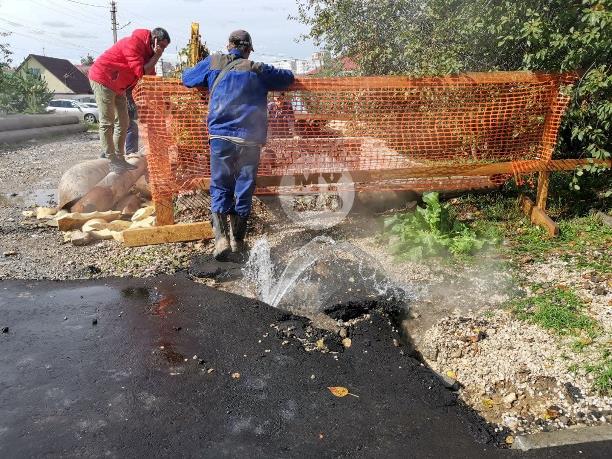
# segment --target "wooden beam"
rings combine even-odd
[[[531,222],[545,229],[550,237],[557,237],[559,233],[559,227],[545,212],[545,211],[537,207],[528,197],[521,195],[520,200],[520,205],[524,213],[529,217]]]
[[[347,171],[355,182],[374,182],[384,180],[416,178],[473,176],[489,176],[501,174],[514,174],[513,161],[487,164],[447,164],[380,170],[365,170]],[[520,161],[520,169],[522,173],[550,171],[572,170],[582,165],[594,163],[607,167],[612,167],[612,160],[591,160],[573,159],[571,160],[532,161]],[[258,176],[256,182],[258,187],[279,186],[283,180],[286,184],[289,175],[284,176]],[[288,180],[298,185],[304,180],[306,173],[293,174],[293,180]],[[309,171],[309,175],[316,175],[317,171]]]
[[[121,217],[121,211],[106,211],[104,212],[76,213],[69,213],[57,219],[58,227],[60,231],[67,231],[77,229],[79,229],[88,221],[95,218],[101,218],[108,222],[122,218]]]
[[[550,176],[550,171],[543,171],[539,172],[537,189],[536,200],[535,205],[544,212],[546,209],[548,192]]]
[[[165,226],[158,226],[147,228],[129,229],[122,232],[125,245],[131,247],[191,241],[203,239],[211,239],[213,236],[213,231],[210,222],[185,223],[181,223]]]
[[[174,204],[172,198],[164,198],[162,199],[158,199],[154,201],[156,220],[156,225],[161,226],[174,225]]]

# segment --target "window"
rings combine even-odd
[[[49,106],[54,107],[61,107],[61,103],[60,101],[56,101],[54,100],[49,103]]]
[[[30,74],[36,77],[40,77],[41,76],[41,72],[40,69],[34,68],[29,68],[28,71]]]

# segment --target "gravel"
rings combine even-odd
[[[595,358],[595,348],[611,343],[612,317],[612,279],[593,271],[576,269],[554,256],[542,262],[523,264],[519,273],[511,271],[504,255],[493,252],[487,253],[468,266],[460,267],[441,262],[414,263],[394,261],[378,238],[380,221],[365,212],[351,216],[334,229],[318,232],[298,227],[289,221],[273,198],[262,198],[267,204],[257,199],[251,240],[265,233],[271,245],[273,259],[280,263],[286,262],[292,250],[301,246],[318,234],[326,234],[338,240],[348,240],[378,260],[390,277],[414,293],[410,320],[405,322],[405,327],[426,362],[449,381],[449,387],[459,388],[460,397],[488,421],[498,424],[499,428],[518,433],[564,428],[574,425],[590,425],[612,422],[612,399],[593,392],[591,375],[584,371],[584,362]],[[22,217],[22,212],[40,206],[56,206],[55,188],[63,172],[74,163],[96,157],[99,149],[95,134],[87,133],[42,144],[30,144],[0,152],[0,279],[75,279],[129,276],[141,277],[186,270],[194,256],[212,252],[211,241],[131,248],[114,241],[100,241],[80,248],[64,242],[61,232],[40,220]],[[537,283],[570,286],[589,305],[588,313],[601,324],[603,331],[593,344],[580,353],[570,351],[570,342],[512,317],[502,306],[511,298],[520,293],[517,278]],[[252,289],[243,282],[224,284],[205,279],[217,287],[252,295]],[[200,219],[208,213],[204,210],[183,215],[183,220]],[[578,371],[568,371],[574,363]]]

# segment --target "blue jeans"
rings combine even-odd
[[[125,147],[126,153],[137,153],[139,148],[139,131],[137,122],[135,120],[131,119],[127,130],[126,143]]]
[[[261,146],[243,146],[221,139],[210,139],[210,156],[211,172],[210,191],[212,204],[211,209],[213,213],[234,213],[243,218],[247,218],[251,214],[252,200],[260,157]]]

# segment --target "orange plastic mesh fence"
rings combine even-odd
[[[545,74],[525,72],[497,72],[469,74],[439,78],[380,77],[299,78],[286,92],[269,94],[269,125],[268,140],[262,151],[259,174],[257,193],[280,193],[319,189],[294,177],[325,173],[360,173],[361,181],[342,184],[358,190],[379,189],[450,190],[495,186],[512,177],[512,173],[483,176],[463,176],[452,173],[452,166],[479,165],[509,161],[516,162],[512,169],[515,174],[521,173],[520,161],[550,161],[557,139],[559,125],[569,99],[562,87],[575,81],[574,74]],[[134,92],[145,144],[148,148],[148,164],[151,189],[155,203],[169,202],[180,195],[190,195],[200,188],[206,188],[210,174],[207,122],[207,90],[186,89],[178,80],[145,76]],[[367,173],[431,166],[449,165],[448,172],[439,177],[403,178],[394,176],[387,179],[379,173],[370,180]]]

